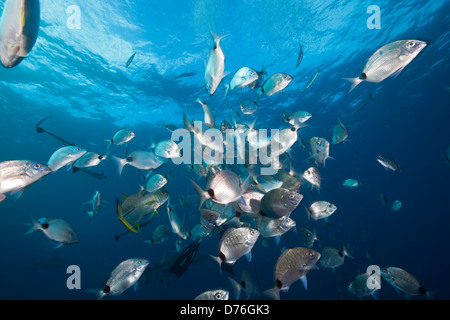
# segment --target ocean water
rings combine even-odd
[[[256,128],[279,129],[290,127],[282,118],[283,111],[307,110],[314,115],[298,133],[306,143],[313,135],[330,140],[338,118],[344,123],[349,133],[348,142],[330,146],[330,159],[318,167],[324,180],[321,193],[304,186],[299,190],[305,197],[291,216],[298,226],[281,237],[279,244],[269,238],[254,244],[251,263],[244,256],[233,265],[236,281],[244,268],[252,274],[259,292],[273,287],[275,264],[283,249],[304,246],[299,227],[315,228],[321,243],[315,243],[313,249],[320,252],[327,246],[343,249],[345,243],[355,259],[345,258],[344,264],[334,270],[321,268],[309,271],[307,291],[299,280],[280,296],[282,300],[355,300],[356,296],[348,291],[349,284],[370,265],[399,267],[409,272],[437,299],[448,299],[450,295],[448,246],[450,242],[449,227],[450,165],[444,158],[450,143],[450,64],[450,3],[444,0],[426,1],[236,1],[203,0],[175,1],[114,0],[84,1],[41,0],[41,19],[38,39],[29,56],[13,69],[0,68],[0,160],[31,160],[46,164],[50,156],[63,145],[47,133],[36,133],[35,124],[41,119],[52,116],[42,124],[42,128],[90,151],[106,154],[106,141],[122,126],[135,132],[136,137],[125,146],[111,146],[111,154],[123,158],[127,151],[148,149],[152,143],[172,138],[164,126],[168,124],[183,127],[183,111],[192,119],[203,120],[203,110],[195,100],[200,99],[210,105],[219,124],[223,120],[255,124]],[[149,247],[146,243],[156,226],[169,223],[164,204],[148,226],[138,234],[130,233],[116,240],[127,229],[117,218],[115,199],[137,193],[144,173],[127,165],[119,177],[114,161],[105,161],[93,170],[108,177],[100,180],[81,172],[74,173],[64,167],[30,186],[19,199],[9,196],[0,205],[0,299],[57,299],[71,300],[96,298],[87,290],[103,288],[110,272],[123,260],[140,257],[150,260],[149,270],[176,251],[177,234],[171,233],[166,242]],[[142,276],[136,291],[131,288],[118,297],[108,296],[103,299],[170,300],[191,300],[204,291],[221,288],[230,291],[230,299],[236,298],[227,273],[220,273],[217,263],[208,255],[217,255],[218,234],[200,243],[196,260],[180,278],[145,282]],[[376,84],[364,82],[349,93],[346,78],[358,76],[368,58],[383,45],[401,39],[425,40],[429,45],[397,76]],[[240,100],[256,98],[255,91],[248,88],[228,92],[226,100],[224,85],[240,67],[247,66],[260,71],[263,64],[269,75],[279,72],[290,74],[294,79],[284,91],[270,97],[262,95],[257,111],[251,116],[241,114],[239,107]],[[184,217],[187,231],[199,223],[198,200],[186,207],[178,205],[178,196],[195,194],[190,178],[204,188],[206,181],[169,160],[154,172],[170,175],[166,187],[177,214]],[[79,243],[59,248],[40,231],[24,236],[31,218],[61,218],[69,222],[79,234]],[[212,44],[210,30],[219,35],[230,34],[219,43],[226,57],[224,70],[229,73],[212,97],[206,92],[204,78],[205,67]],[[328,200],[339,208],[326,222],[309,220],[303,207],[317,200]],[[298,141],[290,151],[292,166],[300,173],[308,168],[309,144],[304,149]],[[407,300],[382,278],[381,288],[375,296],[382,300]],[[403,167],[401,172],[386,171],[375,159],[380,152],[391,156]],[[98,189],[104,201],[99,212],[91,221],[86,213],[90,207],[85,204]],[[67,268],[71,265],[79,266],[81,289],[67,289]],[[380,7],[381,29],[368,29],[367,22],[372,15],[366,11],[371,4]],[[348,178],[358,179],[363,185],[353,190],[341,185]],[[351,113],[370,96],[376,98],[360,111]],[[300,42],[305,55],[300,66],[296,67]],[[398,213],[391,210],[393,200],[401,200],[402,206]],[[302,92],[318,69],[322,70],[311,87]],[[383,204],[379,199],[380,192],[386,195],[389,203]],[[137,55],[127,69],[126,62],[135,51]],[[413,296],[414,300],[427,300],[425,296]],[[256,293],[249,299],[261,299]],[[6,2],[0,0],[0,10]]]

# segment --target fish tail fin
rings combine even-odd
[[[118,218],[128,229],[134,233],[138,233],[137,232],[124,217],[123,215],[122,208],[120,205],[119,201],[116,197],[116,203]]]
[[[36,221],[32,216],[31,219],[31,223],[27,223],[26,225],[30,227],[29,228],[25,234],[26,235],[28,235],[32,233],[40,228],[40,225],[38,221]]]
[[[355,259],[352,254],[349,253],[348,246],[346,243],[344,243],[343,248],[343,255],[352,259]]]
[[[279,289],[275,286],[274,288],[270,289],[264,291],[263,294],[264,295],[271,299],[276,300],[280,300],[280,298]]]
[[[357,86],[362,82],[365,80],[361,79],[359,78],[361,77],[357,77],[355,78],[342,78],[342,79],[347,81],[350,82],[350,87],[348,93],[352,92],[356,86]]]
[[[305,206],[304,207],[308,217],[308,220],[312,219],[311,218],[311,213],[309,209]]]
[[[230,34],[221,35],[221,36],[218,35],[212,31],[210,31],[212,37],[214,42],[214,48],[217,48],[219,46],[219,42],[224,38],[228,36],[230,36]]]
[[[104,139],[107,144],[107,150],[109,150],[111,146],[112,142],[111,139]]]
[[[117,164],[118,168],[118,172],[119,176],[120,176],[123,170],[123,167],[128,163],[127,159],[122,159],[115,156],[111,156],[111,159]]]
[[[222,269],[221,267],[222,263],[222,259],[221,261],[220,257],[215,257],[217,256],[210,255],[210,256],[215,262],[219,264],[220,269],[220,273],[222,277]]]
[[[262,66],[261,73],[267,76],[268,76],[268,74],[265,68],[264,64],[262,64]]]
[[[98,300],[102,300],[102,299],[105,295],[106,294],[102,291],[104,290],[91,289],[87,289],[86,292],[91,294],[95,295],[96,299]]]
[[[3,194],[0,194],[0,202],[4,201],[6,198],[7,197]]]
[[[194,187],[196,191],[200,198],[199,205],[199,209],[201,208],[204,202],[205,201],[210,198],[209,193],[205,191],[196,183],[191,179],[190,180]]]

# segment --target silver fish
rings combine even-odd
[[[107,159],[107,155],[102,156],[94,152],[86,152],[85,154],[76,161],[74,162],[73,167],[78,168],[85,168],[97,166],[102,161],[108,160]]]
[[[239,300],[242,292],[246,294],[247,299],[256,294],[259,294],[257,285],[256,284],[255,280],[251,273],[246,269],[243,269],[242,272],[241,277],[239,282],[238,282],[232,278],[229,278],[231,285],[235,292],[235,300]]]
[[[317,67],[317,71],[315,75],[314,76],[307,85],[306,84],[304,88],[303,88],[301,92],[304,92],[312,86],[316,80],[319,74],[320,73],[323,71],[318,68]]]
[[[85,154],[88,151],[80,147],[74,146],[67,146],[59,149],[52,154],[48,161],[47,165],[54,173],[62,167],[67,165],[71,165]]]
[[[243,114],[248,115],[250,115],[256,112],[257,110],[257,106],[256,102],[252,100],[246,99],[247,100],[242,100],[240,103],[241,110]]]
[[[317,202],[313,202],[310,206],[309,209],[305,207],[305,209],[309,217],[315,220],[325,219],[331,216],[337,209],[337,207],[333,204],[326,201],[315,201]]]
[[[243,193],[241,200],[238,204],[239,205],[239,209],[245,213],[255,214],[259,213],[260,209],[260,204],[261,200],[264,196],[264,193],[258,192],[259,191],[248,190]]]
[[[261,92],[268,96],[272,96],[274,94],[283,90],[290,84],[293,79],[290,75],[283,73],[276,73],[271,76],[263,83]]]
[[[5,193],[16,193],[20,196],[27,187],[33,184],[52,172],[50,168],[44,165],[30,161],[15,160],[11,161],[6,161],[0,162],[0,202],[6,199]]]
[[[321,176],[319,170],[315,167],[310,167],[304,172],[302,176],[305,180],[311,184],[312,188],[314,187],[320,190],[321,182]]]
[[[307,248],[312,248],[314,244],[315,241],[320,241],[318,238],[316,234],[316,231],[311,231],[303,227],[300,227],[301,235],[304,243]]]
[[[94,194],[93,199],[85,203],[86,204],[91,204],[92,206],[92,210],[86,213],[90,216],[91,219],[99,212],[101,204],[101,196],[100,191],[96,191]]]
[[[346,247],[345,244],[343,250],[340,250],[333,247],[325,247],[321,252],[321,258],[318,263],[319,266],[323,268],[329,268],[334,270],[336,268],[342,265],[343,265],[345,257],[353,258],[348,252]]]
[[[315,265],[320,258],[321,254],[311,249],[300,247],[284,250],[277,261],[275,269],[275,285],[273,289],[266,290],[264,293],[271,298],[278,300],[280,299],[279,291],[287,291],[293,283],[300,279],[307,290],[307,285],[306,276],[309,271],[315,268]]]
[[[119,264],[111,273],[103,289],[96,292],[97,298],[100,301],[105,295],[109,295],[116,296],[122,294],[126,290],[134,285],[139,279],[149,264],[149,260],[138,258],[133,258],[124,261]]]
[[[401,167],[398,165],[394,159],[388,156],[383,154],[379,154],[377,158],[377,160],[382,166],[386,168],[386,172],[389,169],[393,171],[401,171]]]
[[[172,159],[181,157],[181,151],[179,147],[174,141],[170,140],[165,140],[158,143],[155,148],[155,155],[162,158],[167,159]]]
[[[339,144],[344,142],[348,137],[348,132],[347,130],[340,120],[341,119],[338,119],[338,122],[335,126],[333,132],[332,140],[332,144]]]
[[[209,127],[214,128],[215,126],[215,120],[212,112],[210,107],[207,103],[203,102],[199,99],[195,100],[201,105],[204,111],[204,122],[203,124]]]
[[[244,227],[238,228],[230,228],[225,231],[220,240],[218,246],[219,257],[212,257],[219,263],[234,264],[237,260],[245,255],[250,261],[250,253],[260,234],[258,230],[252,228]]]
[[[32,233],[37,230],[41,230],[48,238],[55,241],[59,243],[55,248],[58,248],[64,245],[79,243],[78,234],[74,230],[65,220],[57,218],[58,219],[51,219],[43,218],[35,221],[32,217],[32,221],[28,230],[24,235],[28,235]]]
[[[325,163],[328,158],[334,159],[333,158],[329,156],[329,152],[330,144],[326,139],[317,137],[313,137],[310,139],[311,157],[315,160],[316,164],[320,163],[324,165],[325,168]]]
[[[346,179],[343,184],[343,186],[350,188],[354,188],[358,187],[362,185],[362,183],[354,179]]]
[[[121,174],[125,165],[130,165],[138,169],[145,170],[153,170],[161,166],[166,160],[156,156],[154,152],[137,150],[130,153],[128,157],[123,159],[115,156],[111,156],[111,159],[117,163],[119,176]]]
[[[344,79],[351,83],[349,91],[350,92],[363,81],[378,83],[393,75],[398,75],[427,45],[427,43],[419,40],[399,40],[386,45],[377,50],[368,60],[360,76],[352,79]]]
[[[299,47],[300,47],[296,63],[296,67],[298,67],[302,61],[303,57],[303,48],[301,44],[302,43],[299,43]]]
[[[170,206],[170,196],[167,201],[166,211],[168,216],[168,217],[173,233],[177,234],[178,236],[184,240],[188,239],[187,238],[187,235],[185,230],[184,229],[184,215],[182,221],[176,214],[173,209],[173,208],[175,208]]]
[[[282,217],[289,216],[297,207],[303,198],[302,194],[282,188],[278,188],[267,192],[261,200],[260,209],[260,214],[267,217],[276,219]]]
[[[259,77],[258,73],[254,70],[248,67],[242,67],[235,73],[231,81],[230,82],[230,88],[231,90],[235,90],[236,88],[241,89],[248,85],[257,81]]]
[[[224,76],[225,56],[220,46],[220,42],[226,35],[219,36],[211,32],[211,35],[213,39],[214,45],[209,55],[205,70],[204,80],[205,80],[206,89],[210,95],[213,95],[222,80]]]
[[[280,237],[291,229],[296,226],[296,222],[289,217],[285,216],[276,219],[260,216],[256,221],[256,225],[257,229],[262,237],[267,238],[271,237],[275,237],[277,245],[279,242]]]
[[[430,296],[430,293],[421,285],[417,279],[408,272],[400,268],[391,266],[389,267],[383,267],[381,270],[381,276],[391,285],[396,289],[402,291],[408,295],[414,296],[417,295],[423,295]]]
[[[39,31],[40,19],[40,4],[39,0],[7,0],[4,5],[0,27],[0,56],[2,65],[6,68],[11,68],[16,66],[28,56],[37,41]]]
[[[167,179],[163,176],[159,174],[155,174],[149,178],[145,186],[145,190],[150,193],[151,193],[162,188],[163,187],[168,183]]]
[[[357,275],[355,279],[350,283],[348,287],[348,291],[356,295],[356,297],[360,299],[367,296],[371,296],[375,298],[375,294],[377,291],[380,286],[381,288],[381,283],[378,284],[378,286],[373,286],[373,288],[369,288],[369,286],[367,286],[367,282],[369,279],[370,275],[367,273],[364,273]],[[372,280],[377,281],[376,277],[371,279]]]
[[[133,131],[123,128],[122,128],[115,133],[111,139],[104,139],[107,143],[107,148],[109,149],[111,145],[112,144],[117,146],[128,143],[131,140],[135,137],[135,133]]]
[[[196,190],[200,198],[199,209],[201,207],[205,200],[210,199],[216,203],[225,205],[235,201],[239,200],[243,193],[244,192],[242,179],[236,174],[234,172],[227,170],[223,170],[212,176],[208,180],[206,186],[206,192],[201,188],[191,179],[191,182]]]
[[[154,230],[152,234],[152,236],[150,240],[145,240],[144,243],[146,243],[150,246],[154,244],[160,244],[164,242],[168,237],[170,233],[170,227],[166,225],[158,225]]]
[[[289,128],[287,128],[280,130],[278,134],[272,137],[273,142],[277,143],[276,144],[276,149],[271,149],[271,153],[270,153],[272,157],[275,157],[284,153],[290,149],[298,139],[297,130],[297,128],[293,127]],[[271,147],[273,148],[272,144]]]
[[[297,128],[301,128],[307,125],[303,124],[312,117],[311,113],[307,111],[300,110],[291,113],[287,111],[286,110],[283,114],[284,120],[289,123],[293,126]]]
[[[229,296],[229,292],[225,290],[219,289],[217,290],[215,290],[207,291],[197,296],[194,300],[228,300]]]

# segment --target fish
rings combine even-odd
[[[123,128],[114,133],[114,135],[109,139],[105,139],[105,140],[107,144],[107,149],[109,149],[111,145],[115,145],[118,146],[123,144],[127,144],[130,141],[135,137],[135,133],[129,129]]]
[[[115,156],[111,156],[111,159],[117,164],[118,170],[119,175],[121,175],[125,165],[130,165],[138,169],[145,170],[152,170],[156,169],[166,162],[166,160],[156,156],[154,152],[148,151],[137,150],[132,152],[125,158],[119,158]]]
[[[256,102],[252,100],[247,99],[240,101],[240,105],[242,113],[246,115],[251,115],[256,112],[258,107]]]
[[[312,118],[312,114],[308,111],[298,110],[299,111],[292,112],[292,113],[287,111],[283,112],[283,117],[285,121],[289,123],[296,128],[301,128],[305,126],[305,122]]]
[[[221,128],[220,129],[221,133],[226,134],[228,129],[229,130],[233,128],[232,127],[231,125],[228,121],[224,120],[223,120],[221,124]]]
[[[175,77],[174,80],[176,80],[182,78],[188,77],[192,77],[198,74],[195,72],[185,72],[187,73],[183,73]]]
[[[252,90],[254,89],[258,90],[258,88],[262,88],[261,87],[264,82],[264,76],[268,76],[268,74],[266,70],[265,69],[264,65],[262,63],[261,70],[262,71],[257,72],[258,75],[258,79],[254,82],[251,85],[250,83],[250,87]]]
[[[206,230],[210,233],[214,227],[219,226],[226,222],[227,220],[228,219],[222,217],[221,213],[210,209],[201,208],[203,209],[200,209],[201,217],[201,224],[204,228]]]
[[[40,127],[41,124],[46,120],[52,117],[50,116],[45,118],[44,118],[37,122],[35,126],[36,128],[36,132],[39,133],[46,133],[51,136],[53,137],[60,142],[65,146],[75,146],[75,144],[67,141],[60,137]]]
[[[181,151],[179,147],[174,141],[170,140],[165,140],[158,143],[155,148],[155,155],[162,158],[167,159],[172,159],[181,157]]]
[[[264,193],[252,190],[246,190],[243,194],[240,201],[238,203],[239,208],[245,215],[245,213],[250,214],[258,214],[260,210],[260,202],[264,195]]]
[[[270,152],[271,157],[275,157],[284,153],[290,149],[295,143],[298,139],[297,129],[294,127],[290,127],[292,128],[287,128],[280,130],[278,134],[272,137],[273,142],[275,142],[276,149],[274,151],[273,149],[273,145],[271,144],[272,149],[271,150],[271,154]]]
[[[301,90],[302,94],[304,92],[312,86],[316,80],[319,74],[320,73],[323,71],[318,68],[317,67],[317,71],[313,78],[311,79],[309,83],[305,85],[305,87]]]
[[[40,230],[44,233],[46,237],[59,243],[55,247],[55,249],[60,247],[64,245],[75,244],[79,242],[78,235],[74,230],[71,225],[64,220],[59,218],[51,219],[43,218],[36,220],[31,218],[32,222],[29,224],[29,228],[25,235],[31,235],[35,230]]]
[[[257,230],[252,228],[246,227],[240,227],[238,228],[230,228],[225,231],[222,236],[219,242],[218,247],[219,257],[210,256],[221,266],[221,270],[225,270],[224,264],[232,265],[239,259],[245,255],[250,262],[251,258],[251,251],[258,238],[261,233]]]
[[[278,171],[278,175],[283,183],[282,186],[284,188],[293,191],[298,191],[301,186],[301,181],[291,173],[283,171]]]
[[[297,57],[296,66],[297,68],[300,65],[303,59],[303,48],[300,42],[299,44],[299,52]]]
[[[395,200],[392,205],[392,210],[393,212],[397,212],[401,209],[402,205],[402,204],[399,200]]]
[[[341,119],[338,119],[338,123],[335,126],[333,132],[332,140],[332,144],[339,144],[345,142],[345,141],[348,137],[348,132],[347,130],[340,120]]]
[[[38,37],[40,24],[40,0],[24,0],[20,1],[14,0],[5,0],[0,26],[0,57],[3,68],[13,68],[20,64],[30,53],[36,43]]]
[[[132,232],[137,233],[140,228],[140,223],[146,216],[150,215],[149,219],[152,219],[154,213],[157,213],[157,209],[167,201],[169,197],[169,195],[167,191],[161,189],[152,193],[142,190],[128,197],[123,196],[124,200],[121,205],[116,197],[116,207],[119,220]],[[137,227],[138,231],[133,227]]]
[[[273,289],[266,290],[263,294],[276,300],[280,300],[280,291],[287,291],[293,283],[300,279],[302,282],[306,291],[307,287],[307,283],[306,276],[310,270],[316,269],[315,265],[322,255],[320,253],[308,248],[300,247],[284,250],[277,260],[275,268],[275,285]]]
[[[320,241],[317,236],[315,230],[313,231],[311,231],[301,226],[300,229],[302,239],[304,243],[307,248],[312,248],[313,246],[315,241]]]
[[[257,72],[253,69],[248,67],[243,67],[236,71],[236,72],[230,82],[230,89],[233,90],[238,89],[242,89],[258,80],[259,76]]]
[[[197,99],[196,102],[198,102],[202,107],[204,111],[204,120],[203,124],[209,127],[214,128],[215,126],[215,120],[212,112],[210,107],[207,103],[203,102],[199,99]]]
[[[375,295],[381,286],[381,282],[371,288],[367,285],[367,281],[368,281],[370,276],[372,276],[367,273],[361,273],[363,274],[358,274],[355,279],[351,282],[350,283],[348,287],[348,291],[353,294],[355,294],[358,299],[362,299],[362,298],[367,296],[371,296],[376,299]],[[375,277],[371,277],[373,278],[370,278],[371,281],[377,281],[379,280]]]
[[[248,299],[254,295],[259,294],[255,279],[254,278],[250,272],[245,268],[242,271],[241,276],[239,282],[230,277],[228,278],[234,291],[235,291],[235,300],[240,300],[241,292],[244,292],[247,298]]]
[[[313,219],[314,220],[326,219],[328,218],[337,210],[337,206],[327,201],[315,201],[310,205],[309,209],[305,207],[305,209],[308,215],[308,217]]]
[[[385,194],[384,193],[380,193],[379,196],[379,198],[383,205],[386,205],[388,201],[388,200]]]
[[[4,161],[0,162],[0,202],[6,199],[6,193],[15,194],[20,197],[27,187],[35,183],[52,172],[51,168],[45,165],[36,162],[25,160],[13,160],[11,161]]]
[[[256,221],[256,227],[259,232],[261,236],[265,238],[274,237],[277,244],[279,243],[280,237],[291,229],[296,226],[296,222],[288,216],[284,216],[276,219],[262,216],[260,216]]]
[[[388,44],[378,49],[368,60],[361,74],[355,78],[343,78],[350,82],[349,94],[354,88],[364,81],[375,83],[379,83],[391,76],[400,74],[405,67],[410,64],[427,45],[427,43],[419,40],[399,40]]]
[[[111,273],[103,289],[95,291],[90,289],[89,292],[96,294],[98,300],[101,300],[104,296],[108,295],[115,296],[121,295],[124,291],[136,284],[146,269],[149,265],[149,261],[147,259],[139,258],[132,258],[121,262]]]
[[[343,184],[344,187],[347,187],[351,189],[352,188],[356,188],[362,185],[362,183],[361,182],[354,179],[346,179]]]
[[[178,129],[175,125],[171,124],[168,124],[164,126],[169,132],[173,132]]]
[[[167,202],[166,210],[168,217],[173,233],[177,234],[181,239],[185,240],[187,239],[187,235],[185,230],[184,229],[184,215],[182,221],[175,213],[173,209],[170,205],[170,196],[167,200]]]
[[[92,210],[87,212],[91,219],[99,212],[101,204],[101,195],[100,191],[96,191],[94,194],[93,199],[83,204],[91,204],[92,206]]]
[[[321,181],[321,176],[319,170],[315,167],[310,167],[302,174],[302,178],[306,180],[307,182],[311,184],[311,188],[315,188],[320,191]]]
[[[225,290],[219,289],[215,290],[213,290],[204,292],[194,298],[194,300],[228,300],[229,296],[229,292]]]
[[[220,83],[224,77],[225,56],[220,46],[220,41],[230,35],[224,35],[220,36],[211,31],[211,35],[213,39],[214,45],[209,54],[208,61],[205,68],[205,72],[204,77],[206,89],[210,96],[214,94]]]
[[[377,160],[382,166],[386,168],[386,172],[389,169],[393,171],[402,171],[400,166],[398,165],[394,159],[388,156],[383,154],[379,154],[377,158]]]
[[[129,58],[127,61],[126,66],[127,69],[131,64],[135,57],[137,53],[135,51]]]
[[[67,165],[72,167],[73,163],[75,162],[85,154],[88,152],[83,147],[72,146],[67,146],[59,149],[52,154],[48,161],[47,165],[54,173],[62,167]]]
[[[148,179],[144,189],[148,192],[151,193],[156,191],[160,189],[165,186],[168,182],[168,181],[165,177],[160,174],[154,174]]]
[[[200,187],[191,179],[190,180],[200,198],[199,209],[201,208],[204,202],[208,199],[210,199],[216,203],[225,205],[240,199],[244,191],[244,184],[240,176],[229,170],[223,170],[214,175],[210,176],[207,182],[205,191]]]
[[[325,168],[325,163],[327,159],[335,159],[330,156],[329,157],[329,152],[330,144],[326,139],[318,137],[311,137],[310,140],[311,155],[310,158],[313,158],[317,166],[320,162]]]
[[[283,73],[275,73],[267,79],[264,82],[261,88],[262,89],[258,91],[258,96],[261,96],[263,94],[270,96],[274,95],[274,94],[283,90],[290,84],[293,79],[293,77],[287,74]]]
[[[277,188],[279,189],[274,189],[266,193],[261,200],[260,207],[260,214],[267,217],[277,219],[277,218],[289,216],[297,207],[303,198],[303,195],[297,192],[282,188]]]
[[[267,175],[263,175],[259,176],[255,179],[253,179],[253,185],[260,191],[264,193],[266,193],[274,189],[277,189],[282,187],[283,183],[284,182],[280,180],[273,176]]]
[[[431,297],[431,293],[425,289],[417,279],[408,272],[403,269],[397,267],[390,266],[386,267],[381,267],[381,276],[391,285],[397,290],[399,290],[410,296],[424,295],[425,296]]]
[[[370,101],[375,100],[375,99],[372,95],[371,93],[369,96],[369,98],[364,101],[356,108],[352,111],[352,114],[354,114],[360,111],[368,105]]]
[[[158,225],[154,230],[152,234],[152,236],[150,240],[145,240],[144,243],[146,243],[150,246],[153,244],[160,244],[167,240],[170,232],[170,227],[166,225]]]
[[[349,254],[345,244],[343,250],[340,250],[333,247],[325,247],[321,252],[321,258],[318,262],[319,267],[324,268],[329,268],[333,270],[333,271],[338,267],[342,265],[343,265],[345,257],[348,257],[354,259],[352,255]]]
[[[73,163],[73,167],[78,168],[86,168],[93,167],[99,165],[101,161],[106,161],[109,154],[107,153],[108,154],[102,156],[97,153],[93,152],[86,152],[86,153]]]

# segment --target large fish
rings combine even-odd
[[[430,293],[421,285],[417,279],[408,272],[400,268],[391,266],[389,267],[383,267],[381,270],[381,276],[390,284],[397,290],[403,291],[405,293],[412,296],[419,295],[425,295],[430,297]]]
[[[206,89],[210,95],[213,95],[222,80],[224,76],[225,56],[220,46],[220,40],[229,35],[219,36],[212,32],[211,31],[211,35],[213,39],[214,45],[209,55],[205,70],[205,74],[204,76]]]
[[[386,45],[377,50],[368,60],[360,76],[353,78],[344,78],[351,83],[349,91],[350,92],[363,81],[378,83],[393,75],[398,75],[427,45],[427,43],[419,40],[399,40]]]
[[[15,161],[6,161],[0,162],[0,202],[6,199],[5,193],[16,193],[20,196],[27,187],[49,174],[52,170],[47,166],[31,161],[26,161],[19,160]]]
[[[130,165],[138,169],[145,170],[153,170],[157,168],[163,164],[166,160],[157,156],[154,152],[150,151],[145,151],[137,150],[129,154],[127,158],[120,158],[113,156],[110,157],[117,163],[119,175],[121,175],[124,165]]]
[[[67,146],[59,149],[52,154],[48,161],[47,165],[54,173],[62,167],[67,165],[71,166],[80,158],[88,152],[83,148],[75,146]]]
[[[280,298],[279,291],[287,291],[293,283],[300,279],[307,290],[307,285],[306,276],[309,271],[315,268],[315,265],[320,258],[321,254],[311,249],[300,247],[291,249],[287,249],[279,256],[275,269],[275,285],[273,289],[266,290],[264,293],[268,296],[279,301]]]
[[[300,202],[303,198],[303,196],[297,192],[282,188],[277,188],[279,189],[274,189],[266,193],[261,200],[260,207],[260,214],[267,217],[277,219],[281,217],[285,217],[290,215],[297,207]]]
[[[1,62],[4,67],[9,68],[17,66],[22,60],[28,56],[35,44],[38,36],[40,21],[40,5],[39,0],[7,0],[4,6],[0,28],[0,52]]]

